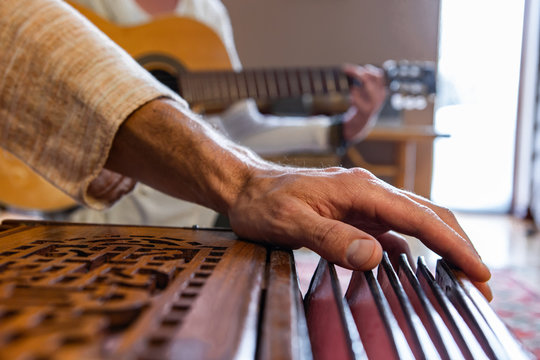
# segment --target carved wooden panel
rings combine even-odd
[[[0,358],[12,359],[17,358],[44,359],[121,357],[147,359],[177,358],[181,351],[182,358],[210,358],[255,357],[258,310],[267,253],[266,248],[237,240],[233,232],[182,229],[115,226],[51,225],[36,223],[8,223],[0,235]]]

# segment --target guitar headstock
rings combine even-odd
[[[428,102],[433,100],[436,92],[436,84],[435,63],[427,61],[411,61],[403,60],[399,61],[389,60],[384,63],[382,67],[385,72],[388,87],[390,94],[391,105],[397,110],[408,109],[422,109],[426,107]]]

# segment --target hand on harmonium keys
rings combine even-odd
[[[390,231],[377,238],[383,249],[387,254],[391,264],[395,269],[399,269],[400,258],[404,254],[407,258],[408,262],[413,270],[415,270],[415,262],[411,252],[411,250],[407,241],[404,237],[392,231]],[[493,298],[493,295],[489,286],[486,282],[472,282],[481,293],[489,303]],[[460,271],[454,270],[458,279],[468,280],[467,276]]]
[[[470,240],[457,221],[452,212],[414,194],[390,186],[364,169],[329,168],[325,169],[291,169],[290,173],[253,170],[255,174],[240,194],[228,213],[233,229],[238,235],[257,241],[295,248],[304,246],[313,250],[330,262],[349,269],[358,270],[369,270],[375,268],[382,259],[383,247],[396,246],[398,239],[388,231],[393,230],[406,235],[414,236],[453,265],[462,270],[489,299],[490,293],[486,282],[490,277],[490,272],[479,256]]]

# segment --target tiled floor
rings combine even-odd
[[[488,215],[462,215],[460,219],[463,226],[475,243],[478,250],[486,263],[490,268],[497,269],[511,268],[520,273],[530,287],[540,293],[540,233],[532,223],[506,216]]]

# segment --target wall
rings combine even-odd
[[[435,60],[437,56],[439,0],[222,0],[229,10],[233,24],[238,51],[245,67],[275,65],[335,65],[346,61],[362,63],[380,63],[385,60],[406,58],[421,60]]]

